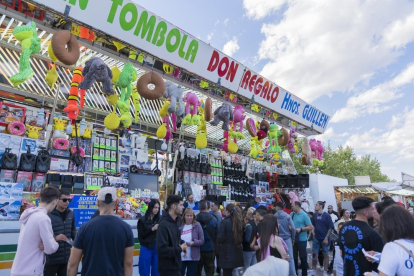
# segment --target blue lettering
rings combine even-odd
[[[286,94],[281,106],[282,109],[287,109],[287,107],[289,103],[291,96],[291,94],[287,93]]]
[[[405,261],[405,265],[407,269],[412,269],[413,267],[413,262],[412,261],[408,259],[408,260]]]

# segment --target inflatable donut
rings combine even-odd
[[[84,157],[85,156],[85,152],[83,148],[81,147],[79,147],[79,152],[81,157]],[[70,150],[71,154],[75,154],[77,152],[77,148],[76,146],[72,146]]]
[[[21,136],[22,135],[25,133],[25,125],[21,122],[16,121],[8,124],[7,128],[7,132],[13,135]]]
[[[268,131],[270,126],[269,122],[263,119],[260,124],[260,129],[265,131],[267,134],[267,130]]]
[[[208,122],[212,120],[212,102],[211,98],[207,98],[205,103],[204,112],[204,119],[207,123]]]
[[[248,118],[246,121],[246,128],[251,136],[254,137],[258,136],[257,135],[257,132],[255,124],[255,122],[252,118]]]
[[[165,83],[161,77],[161,76],[154,72],[148,72],[140,77],[138,81],[136,86],[139,94],[144,98],[150,100],[155,100],[161,98],[164,94],[166,87]],[[156,87],[152,90],[148,88],[148,84],[152,84]]]
[[[67,150],[69,147],[69,141],[67,139],[61,138],[56,138],[55,140],[54,138],[53,144],[53,148],[54,148],[58,150]]]
[[[288,144],[289,140],[289,132],[284,128],[282,128],[281,131],[282,131],[282,135],[278,137],[278,142],[279,146],[286,146]]]
[[[53,36],[51,41],[53,54],[59,61],[66,65],[74,65],[77,61],[79,59],[80,53],[79,45],[76,38],[70,31],[66,30],[58,30]],[[66,47],[64,47],[67,46],[67,50]]]

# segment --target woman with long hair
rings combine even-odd
[[[223,269],[223,276],[232,276],[232,271],[236,268],[243,267],[244,264],[243,259],[242,247],[243,237],[243,228],[242,213],[239,207],[238,207],[233,204],[228,204],[225,209],[226,218],[224,218],[220,225],[220,229],[218,235],[217,241],[220,245],[220,249],[218,266]]]
[[[187,245],[187,253],[181,253],[182,264],[181,265],[181,275],[195,276],[200,258],[200,248],[204,243],[204,236],[202,228],[200,223],[196,221],[196,217],[192,208],[189,207],[185,209],[182,219],[183,224],[180,229],[181,233],[181,238]]]
[[[277,258],[283,259],[289,261],[289,256],[287,253],[287,246],[280,237],[278,237],[279,228],[278,227],[278,222],[277,218],[273,215],[268,214],[264,216],[263,220],[261,222],[262,225],[260,233],[260,239],[258,239],[258,243],[260,248],[260,257],[261,261],[265,260],[269,256],[273,256]]]
[[[246,271],[248,267],[249,267],[257,263],[256,252],[254,249],[252,249],[250,245],[252,244],[257,233],[257,228],[256,224],[254,220],[253,213],[255,212],[255,208],[254,207],[250,207],[245,214],[244,223],[244,231],[242,247],[243,247],[244,267],[244,271]]]
[[[151,199],[146,212],[144,216],[139,219],[137,224],[138,234],[138,238],[141,246],[139,258],[139,274],[142,276],[160,276],[157,269],[158,263],[158,256],[156,248],[156,232],[158,228],[158,224],[160,219],[160,204],[159,200],[155,199]]]
[[[406,210],[399,205],[394,204],[386,208],[381,214],[379,226],[379,232],[381,235],[385,244],[382,252],[378,269],[379,271],[379,276],[391,276],[398,275],[396,276],[414,275],[414,225],[414,220],[409,211]],[[373,256],[375,252],[369,252]]]

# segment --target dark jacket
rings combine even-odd
[[[159,215],[155,221],[152,220],[151,217],[143,216],[138,220],[137,225],[138,233],[138,237],[140,244],[141,245],[147,248],[152,249],[153,249],[155,244],[156,238],[156,231],[152,231],[152,227],[156,225],[155,224],[159,223]]]
[[[73,212],[69,209],[66,209],[66,216],[64,222],[60,213],[56,208],[50,213],[48,215],[50,218],[53,231],[55,236],[63,234],[68,238],[75,240],[76,232],[75,221]],[[49,265],[59,264],[63,264],[67,263],[70,255],[71,247],[68,243],[63,241],[59,241],[59,248],[55,253],[50,255],[46,255],[46,264]]]
[[[191,209],[195,210],[199,210],[199,204],[198,202],[194,202],[195,204],[195,206]],[[183,213],[186,211],[184,210],[190,206],[187,205],[189,205],[187,201],[184,203],[184,206]]]
[[[255,250],[250,247],[250,245],[256,236],[257,232],[257,227],[254,221],[255,220],[252,220],[245,224],[244,230],[243,243],[242,242],[243,251],[245,251],[250,252]]]
[[[242,249],[241,243],[238,247],[234,243],[233,233],[232,226],[232,217],[226,217],[221,223],[219,232],[217,240],[220,245],[220,249],[218,266],[222,268],[229,269],[233,269],[239,267],[243,267],[244,265]],[[241,235],[244,233],[240,233]]]
[[[200,248],[204,243],[204,236],[202,228],[199,222],[195,222],[193,225],[192,232],[192,240],[194,243],[191,247],[191,256],[192,260],[197,261],[199,261],[201,256],[200,252]],[[183,227],[184,229],[184,223],[180,228],[180,232],[181,234]]]
[[[204,243],[201,247],[201,252],[214,252],[215,250],[215,244],[217,239],[218,231],[218,225],[217,220],[215,216],[207,212],[201,212],[197,215],[196,220],[200,223],[203,230],[204,236]]]
[[[179,275],[180,271],[181,263],[181,254],[182,250],[180,244],[184,243],[181,239],[181,234],[180,230],[181,224],[181,220],[178,216],[175,221],[169,214],[168,211],[165,210],[161,219],[160,220],[156,236],[157,245],[158,261],[158,272],[162,275]]]

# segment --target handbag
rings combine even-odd
[[[331,230],[330,239],[331,241],[336,242],[339,240],[339,235],[334,229],[332,232]]]
[[[403,249],[405,250],[403,251],[406,251],[411,257],[412,258],[414,259],[414,254],[406,248],[406,247],[399,243],[395,241],[393,242],[398,245]]]

